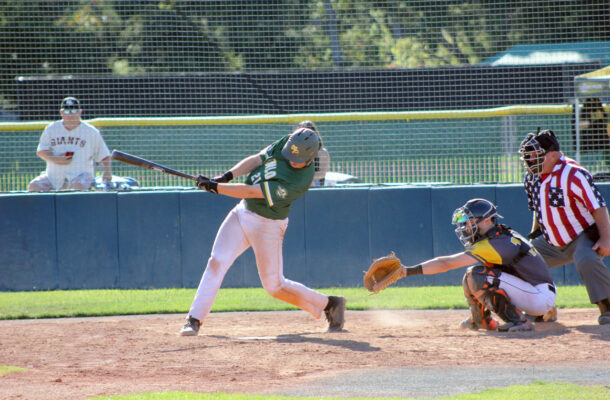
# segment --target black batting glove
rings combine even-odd
[[[225,172],[223,175],[215,177],[212,180],[218,183],[226,183],[231,181],[234,177],[232,171],[228,170],[230,171]]]
[[[218,192],[217,188],[218,184],[217,182],[206,177],[200,174],[197,178],[197,185],[199,189],[204,190],[211,193],[217,194]]]
[[[202,175],[198,175],[197,178],[197,185],[199,189],[204,190],[206,185],[210,180],[206,177]]]

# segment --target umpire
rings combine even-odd
[[[528,199],[529,208],[534,214],[532,232],[529,236],[534,246],[544,258],[549,268],[553,268],[573,262],[586,287],[591,303],[597,304],[600,310],[599,325],[610,324],[610,272],[603,262],[603,258],[610,254],[610,225],[606,203],[587,170],[561,152],[559,142],[551,130],[538,131],[529,133],[521,143],[519,151],[523,165],[527,172],[524,179],[524,184]]]

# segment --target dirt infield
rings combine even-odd
[[[83,399],[103,395],[166,391],[296,394],[322,396],[395,396],[432,397],[481,390],[488,386],[505,386],[539,380],[609,385],[610,375],[610,326],[598,326],[596,309],[576,310],[560,310],[558,322],[537,324],[535,331],[509,334],[463,331],[456,328],[468,311],[347,311],[346,332],[326,334],[324,320],[315,320],[303,311],[277,312],[211,313],[198,337],[180,337],[177,333],[183,321],[184,315],[169,315],[0,321],[0,364],[26,368],[25,372],[10,373],[0,377],[0,399]],[[392,379],[394,386],[385,377],[389,367],[402,377]],[[479,366],[487,368],[484,374],[475,374]]]

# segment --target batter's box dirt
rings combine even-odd
[[[458,372],[471,373],[482,365],[522,379],[520,383],[535,378],[538,370],[543,380],[569,381],[582,384],[599,384],[593,377],[600,376],[607,381],[610,370],[609,350],[610,326],[598,326],[596,309],[561,309],[558,322],[537,324],[534,332],[509,333],[462,331],[457,326],[468,314],[467,310],[385,311],[347,311],[344,333],[327,333],[325,320],[316,320],[304,311],[211,313],[197,337],[180,337],[178,333],[184,321],[183,314],[112,317],[0,321],[0,364],[25,368],[25,372],[13,372],[0,377],[0,399],[83,399],[95,396],[160,391],[218,392],[260,394],[275,393],[323,396],[413,395],[442,396],[484,389],[478,386],[462,386],[450,380],[465,380]],[[392,387],[380,377],[387,373],[387,368],[397,368],[406,376],[408,371],[421,378],[412,380],[395,378],[401,385]],[[438,380],[439,375],[447,392],[430,393],[425,378]],[[365,382],[359,376],[376,376],[370,371],[379,371],[380,378]],[[366,393],[354,392],[360,386]],[[335,382],[346,382],[343,388]]]

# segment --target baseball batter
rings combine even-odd
[[[526,239],[513,230],[496,222],[501,217],[492,203],[484,199],[473,199],[454,211],[453,222],[456,226],[456,234],[467,250],[457,254],[434,258],[416,266],[404,268],[403,276],[422,274],[435,274],[462,267],[477,264],[467,269],[462,282],[465,295],[471,311],[471,316],[461,323],[462,328],[495,330],[502,331],[526,331],[534,329],[533,325],[521,312],[541,317],[545,322],[556,318],[555,297],[556,292],[551,276],[543,259],[529,243]],[[500,326],[491,316],[491,310],[506,323]]]
[[[39,176],[30,182],[28,191],[42,191],[68,189],[83,190],[89,190],[94,177],[94,161],[102,164],[104,169],[103,180],[109,183],[112,179],[110,153],[98,129],[81,120],[82,109],[78,100],[73,97],[68,97],[62,100],[60,112],[62,119],[49,124],[42,133],[36,154],[47,162],[46,170]]]
[[[288,217],[291,204],[306,193],[311,184],[314,174],[313,161],[320,146],[319,136],[308,128],[299,128],[292,133],[273,143],[259,153],[246,157],[224,174],[211,180],[203,176],[198,176],[198,187],[209,192],[243,199],[228,214],[217,233],[209,259],[184,325],[180,332],[182,336],[197,336],[201,324],[209,313],[225,275],[237,257],[251,246],[254,252],[260,279],[264,288],[271,296],[301,308],[318,319],[324,312],[329,324],[328,331],[340,331],[344,324],[345,297],[327,296],[283,276],[283,263],[282,250],[283,238],[288,225]],[[233,178],[248,174],[244,183],[229,183]]]

